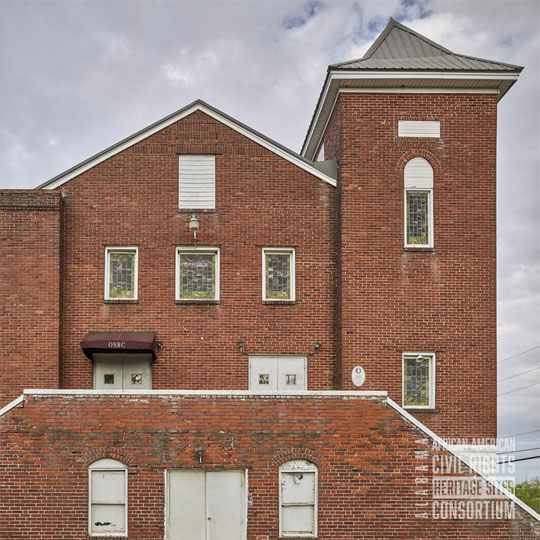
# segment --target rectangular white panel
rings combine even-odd
[[[92,514],[91,531],[93,534],[100,533],[105,534],[113,532],[125,532],[125,505],[112,505],[92,504],[91,510]]]
[[[276,357],[259,356],[259,357],[249,357],[250,367],[250,390],[255,390],[263,392],[275,392],[278,388],[278,365]]]
[[[181,155],[179,158],[179,208],[184,209],[215,209],[215,156],[201,155]]]
[[[315,504],[315,472],[288,472],[282,474],[282,483],[281,487],[282,491],[282,503],[285,504],[291,503],[308,504]]]
[[[289,506],[287,507],[282,507],[282,530],[284,534],[302,533],[309,534],[314,534],[314,506]]]
[[[167,476],[168,483],[167,520],[167,539],[172,540],[207,540],[206,533],[206,510],[205,487],[205,471],[179,470],[169,470]]]
[[[207,514],[208,540],[242,540],[244,528],[244,514],[245,498],[243,484],[245,471],[211,471],[206,473]]]
[[[123,504],[125,501],[125,471],[102,471],[96,470],[91,473],[92,481],[92,503],[119,504]]]
[[[427,137],[440,138],[440,121],[398,121],[398,137]]]
[[[277,390],[282,391],[293,391],[306,390],[306,376],[305,378],[306,361],[306,357],[289,357],[281,356],[277,358],[278,362],[278,381]]]

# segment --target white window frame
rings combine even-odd
[[[311,462],[303,459],[293,459],[281,464],[279,468],[278,488],[279,490],[279,536],[282,537],[309,538],[317,537],[318,533],[318,466]],[[283,505],[282,496],[282,476],[285,472],[287,474],[294,473],[306,473],[304,472],[315,473],[314,480],[314,529],[313,533],[299,533],[295,532],[291,533],[283,532],[283,528],[282,509]],[[303,468],[288,465],[298,461],[308,464]]]
[[[105,276],[104,299],[108,301],[133,301],[138,300],[138,246],[107,246],[105,249]],[[109,285],[110,271],[110,254],[114,252],[120,252],[118,251],[130,252],[134,252],[135,256],[134,273],[135,271],[134,280],[134,296],[131,298],[111,298],[110,295]]]
[[[434,230],[433,221],[434,217],[433,206],[433,189],[413,188],[404,188],[404,243],[406,248],[434,248]],[[408,192],[428,192],[428,244],[408,244],[408,219],[407,196]]]
[[[295,248],[276,247],[276,248],[266,247],[262,249],[262,297],[264,302],[292,302],[296,301],[295,286],[296,281],[295,276]],[[290,289],[291,293],[289,299],[279,299],[267,298],[266,293],[266,254],[286,254],[290,255]]]
[[[93,462],[88,468],[88,527],[88,535],[91,537],[102,537],[106,536],[115,537],[128,537],[128,467],[123,463],[115,459],[109,458],[104,458]],[[101,532],[93,533],[92,530],[92,472],[124,472],[124,486],[125,490],[124,495],[124,516],[125,530],[122,532]]]
[[[401,369],[402,383],[402,407],[405,409],[434,409],[436,401],[435,395],[436,387],[436,352],[402,352],[402,365]],[[429,358],[429,404],[426,406],[417,406],[405,405],[405,394],[406,390],[405,371],[405,359],[417,358],[420,357]]]
[[[217,247],[201,247],[179,246],[176,249],[175,281],[175,297],[176,301],[185,302],[214,302],[220,300],[220,249]],[[183,253],[215,253],[215,298],[209,298],[199,299],[193,298],[181,298],[180,293],[181,289],[180,284],[180,255]]]

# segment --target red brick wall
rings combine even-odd
[[[339,159],[341,212],[341,263],[339,277],[341,285],[341,388],[351,388],[350,371],[356,363],[366,368],[366,390],[388,390],[390,395],[401,404],[402,351],[436,352],[436,412],[414,413],[428,426],[447,437],[490,437],[496,435],[496,144],[497,96],[469,94],[341,94],[324,140],[329,156]],[[427,158],[434,170],[434,250],[404,250],[403,168],[408,160],[417,156]],[[405,138],[397,136],[398,120],[441,120],[441,139]],[[341,141],[339,148],[334,141],[338,130]]]
[[[130,539],[158,540],[164,537],[164,471],[171,468],[204,469],[248,469],[248,488],[254,502],[248,509],[248,540],[275,540],[278,536],[278,466],[291,459],[306,459],[317,464],[319,472],[319,538],[331,540],[398,538],[404,540],[438,539],[467,540],[526,540],[539,537],[540,526],[516,506],[516,520],[442,520],[432,518],[432,456],[447,454],[433,446],[424,434],[378,398],[325,397],[171,396],[29,396],[23,408],[15,408],[0,418],[0,537],[4,540],[38,538],[76,540],[86,538],[88,523],[88,466],[97,459],[110,456],[129,465],[128,524]],[[203,465],[199,465],[195,452],[200,445],[204,451]],[[415,514],[428,512],[428,518],[415,518]]]
[[[21,394],[24,388],[59,388],[60,275],[60,236],[61,198],[59,193],[34,190],[0,190],[0,408]]]
[[[68,196],[66,204],[63,356],[64,366],[63,381],[66,388],[92,388],[92,363],[81,352],[80,341],[89,330],[154,330],[165,345],[153,367],[153,387],[159,389],[248,389],[248,354],[296,354],[308,356],[308,384],[310,389],[332,389],[335,348],[334,326],[336,273],[334,197],[336,189],[199,111],[148,138],[64,184]],[[198,246],[220,246],[220,303],[216,305],[175,304],[175,246],[194,245],[187,225],[192,212],[178,212],[178,154],[216,154],[216,213],[197,212],[200,222]],[[104,303],[104,251],[106,246],[138,245],[139,249],[139,299],[137,303]],[[289,305],[265,305],[262,301],[262,247],[296,247],[296,302]],[[239,353],[237,341],[245,341],[245,352]],[[323,345],[316,353],[313,346],[319,340]]]

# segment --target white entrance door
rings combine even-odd
[[[246,505],[245,486],[245,471],[213,471],[169,470],[167,474],[167,540],[243,540],[245,536]]]
[[[250,389],[255,390],[268,392],[279,391],[298,391],[307,389],[306,378],[306,367],[307,361],[306,357],[294,356],[250,356],[249,360],[250,378]]]
[[[113,390],[120,389],[127,389],[142,390],[151,389],[152,385],[151,378],[151,355],[145,354],[126,354],[116,353],[112,354],[100,353],[94,353],[94,389],[108,389]]]

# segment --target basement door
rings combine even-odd
[[[168,470],[167,475],[167,536],[167,540],[244,540],[246,532],[246,521],[247,509],[245,483],[246,475],[245,471],[211,471],[189,470]]]

